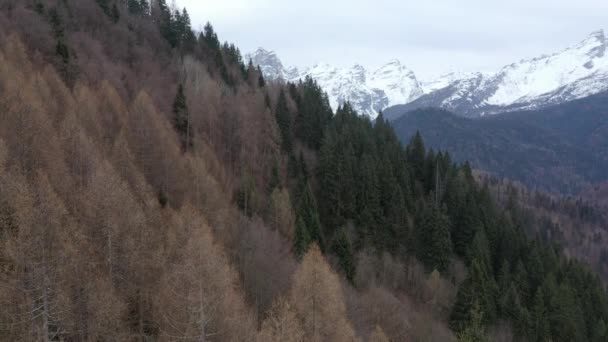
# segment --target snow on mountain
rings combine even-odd
[[[608,74],[608,55],[605,54],[608,43],[603,31],[598,31],[593,33],[585,40],[574,46],[552,55],[522,61],[505,67],[493,77],[498,81],[497,90],[484,102],[490,105],[505,106],[517,103],[526,103],[560,90],[564,87],[582,80],[596,77]],[[571,98],[588,95],[596,91],[592,89],[586,90],[578,88],[576,92],[571,94]],[[597,84],[596,81],[586,85],[595,88],[604,89],[608,88],[608,84]]]
[[[254,53],[245,56],[246,61],[251,59],[255,65],[259,65],[266,77],[272,79],[282,79],[286,81],[295,82],[308,76],[312,77],[327,92],[331,105],[334,110],[340,105],[348,101],[360,113],[368,116],[373,119],[377,116],[380,111],[390,106],[409,102],[423,95],[422,89],[413,72],[404,66],[397,60],[393,60],[376,70],[370,71],[360,65],[356,64],[349,68],[339,68],[326,64],[319,64],[300,70],[294,67],[285,68],[274,52],[268,51],[259,47]]]
[[[399,60],[394,59],[369,75],[368,85],[373,89],[378,89],[383,91],[386,97],[386,101],[388,105],[409,102],[423,95],[422,88],[413,72],[401,64]],[[386,108],[382,107],[380,110]]]
[[[387,117],[396,118],[405,111],[428,106],[441,107],[465,116],[479,116],[517,110],[532,109],[573,100],[608,90],[608,56],[607,52],[608,40],[602,30],[592,33],[581,42],[554,54],[519,61],[501,68],[498,72],[487,74],[476,73],[460,74],[449,74],[430,82],[422,83],[425,95],[411,102],[396,106],[387,110]]]
[[[285,68],[275,53],[260,48],[248,57],[261,67],[268,78],[296,81],[310,75],[327,92],[333,109],[348,100],[358,112],[376,118],[378,111],[385,111],[386,117],[395,118],[408,110],[431,106],[444,108],[465,116],[480,116],[514,110],[531,109],[581,98],[608,90],[608,40],[602,30],[593,33],[581,42],[554,54],[523,60],[506,66],[494,73],[471,73],[451,72],[429,81],[420,82],[413,72],[396,60],[391,61],[376,70],[370,71],[359,65],[348,68],[338,68],[323,63],[301,70],[294,68]]]
[[[249,54],[245,56],[246,60],[247,61],[251,60],[254,65],[259,66],[264,76],[273,79],[284,79],[289,71],[285,69],[281,61],[274,52],[266,50],[262,48],[258,48],[254,53]]]
[[[431,80],[421,81],[422,90],[426,94],[430,93],[437,90],[442,89],[449,86],[453,84],[457,81],[475,79],[483,75],[477,72],[467,72],[453,71],[448,73],[443,74],[438,77]]]

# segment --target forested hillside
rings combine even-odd
[[[530,187],[535,187],[558,193],[577,194],[585,188],[608,179],[608,175],[605,171],[608,165],[608,93],[603,93],[550,107],[544,109],[491,115],[476,119],[469,119],[457,116],[444,110],[429,108],[412,111],[391,122],[402,141],[408,141],[419,130],[431,147],[447,151],[459,162],[469,161],[473,167],[494,173],[498,176],[520,181]]]
[[[525,225],[530,236],[534,236],[546,243],[552,243],[558,245],[564,254],[584,260],[598,272],[604,281],[608,278],[608,250],[605,245],[608,223],[608,207],[599,200],[601,187],[594,187],[598,193],[588,191],[578,196],[565,196],[529,189],[519,183],[480,174],[478,176],[483,183],[488,185],[500,207],[511,207],[515,204],[519,206],[520,215],[525,218]]]
[[[468,163],[454,163],[448,154],[427,149],[419,134],[404,147],[382,116],[374,123],[354,112],[348,103],[334,114],[322,89],[310,78],[292,85],[266,81],[233,44],[221,43],[210,23],[199,34],[192,31],[188,11],[167,6],[164,0],[2,0],[0,7],[0,341],[454,341],[604,341],[608,336],[608,298],[600,278],[546,239],[531,236],[528,218],[516,200],[505,206],[489,185],[476,180]]]

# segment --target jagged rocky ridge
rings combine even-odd
[[[320,64],[302,70],[292,67],[286,69],[275,53],[261,48],[245,57],[261,67],[268,78],[294,81],[309,76],[316,79],[327,92],[333,108],[346,101],[350,101],[356,110],[372,118],[376,117],[379,111],[384,111],[385,117],[395,119],[407,111],[424,107],[438,107],[447,109],[463,116],[474,117],[516,110],[536,109],[581,98],[608,90],[608,57],[606,53],[608,42],[603,30],[592,33],[581,42],[556,53],[519,61],[506,66],[494,73],[450,73],[433,80],[420,81],[413,72],[396,60],[391,61],[377,70],[369,71],[359,64],[349,68],[339,68],[326,64]]]
[[[373,118],[377,117],[378,112],[386,108],[397,104],[408,103],[422,96],[424,92],[420,83],[413,72],[396,59],[390,61],[376,70],[371,71],[358,64],[348,68],[339,68],[326,64],[319,64],[300,70],[294,67],[286,68],[274,52],[259,48],[253,53],[245,56],[246,60],[251,59],[255,65],[259,65],[262,71],[267,78],[294,82],[309,76],[316,80],[323,89],[327,92],[331,105],[334,110],[342,103],[349,101],[358,112]]]

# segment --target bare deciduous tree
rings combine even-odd
[[[294,275],[291,299],[298,314],[302,320],[305,333],[305,339],[309,341],[353,341],[358,340],[346,316],[346,308],[338,275],[333,272],[316,245],[313,245],[305,255],[299,268]]]

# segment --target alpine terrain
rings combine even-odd
[[[603,173],[608,149],[607,97],[600,94],[527,113],[512,113],[472,119],[454,116],[443,109],[421,109],[390,123],[378,112],[391,106],[435,98],[472,104],[470,115],[493,112],[495,108],[535,106],[582,96],[602,88],[605,38],[601,32],[562,53],[509,66],[495,75],[450,75],[432,82],[422,82],[397,60],[371,71],[359,66],[343,69],[322,65],[301,69],[285,68],[274,53],[258,49],[249,65],[236,45],[224,41],[209,21],[195,33],[189,11],[167,0],[0,0],[0,341],[322,342],[463,342],[506,341],[608,342],[608,228],[608,210],[594,202],[551,195],[475,170],[480,164],[490,170],[500,162],[514,169],[513,174],[559,181],[564,188],[577,181],[597,199],[605,197]],[[220,9],[242,25],[242,11],[223,2],[190,1],[196,21]],[[292,25],[262,24],[269,31],[289,30]],[[446,148],[436,149],[450,134],[458,134]],[[294,5],[275,1],[280,13]],[[412,132],[410,122],[426,128],[426,132]],[[436,118],[431,124],[418,118]],[[457,90],[468,82],[467,92]]]
[[[423,88],[413,72],[396,59],[390,61],[378,69],[370,71],[358,64],[348,68],[340,68],[325,64],[319,64],[300,70],[295,67],[284,67],[281,61],[275,53],[259,47],[254,53],[245,56],[245,60],[251,60],[254,64],[259,66],[266,77],[272,79],[280,79],[290,82],[295,82],[310,77],[316,81],[328,95],[331,107],[336,110],[338,106],[348,101],[358,113],[367,115],[372,119],[376,117],[381,110],[394,105],[412,102],[424,94]]]
[[[606,52],[608,41],[602,29],[592,33],[581,42],[556,53],[523,60],[508,65],[493,73],[472,72],[466,73],[449,73],[432,80],[419,80],[413,71],[409,70],[395,59],[377,70],[369,71],[359,65],[343,69],[323,64],[300,70],[294,67],[285,68],[275,53],[260,48],[246,57],[258,65],[267,77],[293,82],[309,76],[316,80],[327,93],[333,109],[349,100],[355,110],[372,118],[376,117],[379,111],[384,111],[385,118],[392,120],[413,109],[428,107],[440,107],[469,118],[515,110],[536,109],[581,98],[608,90],[608,56]]]

